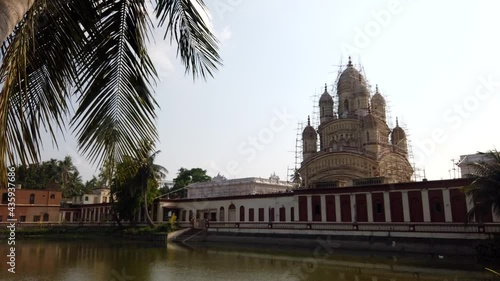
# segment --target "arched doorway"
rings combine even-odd
[[[228,209],[228,221],[236,221],[236,209],[234,204],[231,204]]]

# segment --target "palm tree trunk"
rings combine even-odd
[[[155,225],[150,216],[148,210],[147,198],[147,194],[146,189],[143,194],[144,198],[144,205],[145,217],[147,222],[150,227],[154,227]]]
[[[141,172],[141,180],[143,197],[144,203],[144,207],[145,217],[146,221],[150,227],[154,227],[155,225],[150,216],[149,217],[147,198],[148,178],[147,179],[146,173],[145,171],[141,169],[140,174]]]
[[[23,17],[33,4],[35,0],[0,0],[0,44],[2,44],[5,40],[13,31],[16,25],[21,21]]]

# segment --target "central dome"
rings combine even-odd
[[[357,86],[362,85],[366,85],[366,82],[364,78],[360,72],[356,69],[354,67],[350,58],[347,67],[342,73],[339,78],[337,85],[337,93],[340,94],[346,92],[350,92],[352,93]]]

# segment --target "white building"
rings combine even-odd
[[[101,188],[99,189],[94,189],[91,194],[84,194],[80,196],[74,196],[71,203],[74,204],[94,204],[109,203],[110,201],[110,189],[108,188]]]
[[[461,171],[461,176],[462,178],[466,177],[467,174],[472,174],[474,171],[473,167],[471,167],[471,164],[476,163],[486,162],[490,160],[488,155],[486,154],[481,154],[477,153],[475,154],[461,155],[460,158],[459,162],[457,164]]]
[[[235,179],[227,179],[219,174],[209,182],[204,182],[194,183],[187,186],[187,196],[189,199],[200,198],[207,198],[231,196],[252,195],[260,194],[283,193],[290,191],[293,187],[293,183],[284,181],[280,181],[279,177],[274,174],[268,179],[254,177]]]

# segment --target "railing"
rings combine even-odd
[[[37,227],[70,226],[76,227],[81,226],[87,226],[91,227],[96,226],[115,226],[119,225],[115,222],[45,222],[42,221],[38,222],[14,222],[16,227]],[[12,222],[0,222],[0,227],[5,227],[9,226]],[[135,225],[138,226],[145,226],[148,224],[144,222],[136,222]],[[130,225],[130,222],[122,222],[123,225]]]
[[[479,233],[500,234],[500,223],[475,224],[451,223],[363,223],[323,223],[317,222],[313,223],[307,222],[207,222],[205,226],[207,228],[238,229],[277,229],[300,230],[320,230],[343,231],[372,231],[395,232],[450,233]]]

